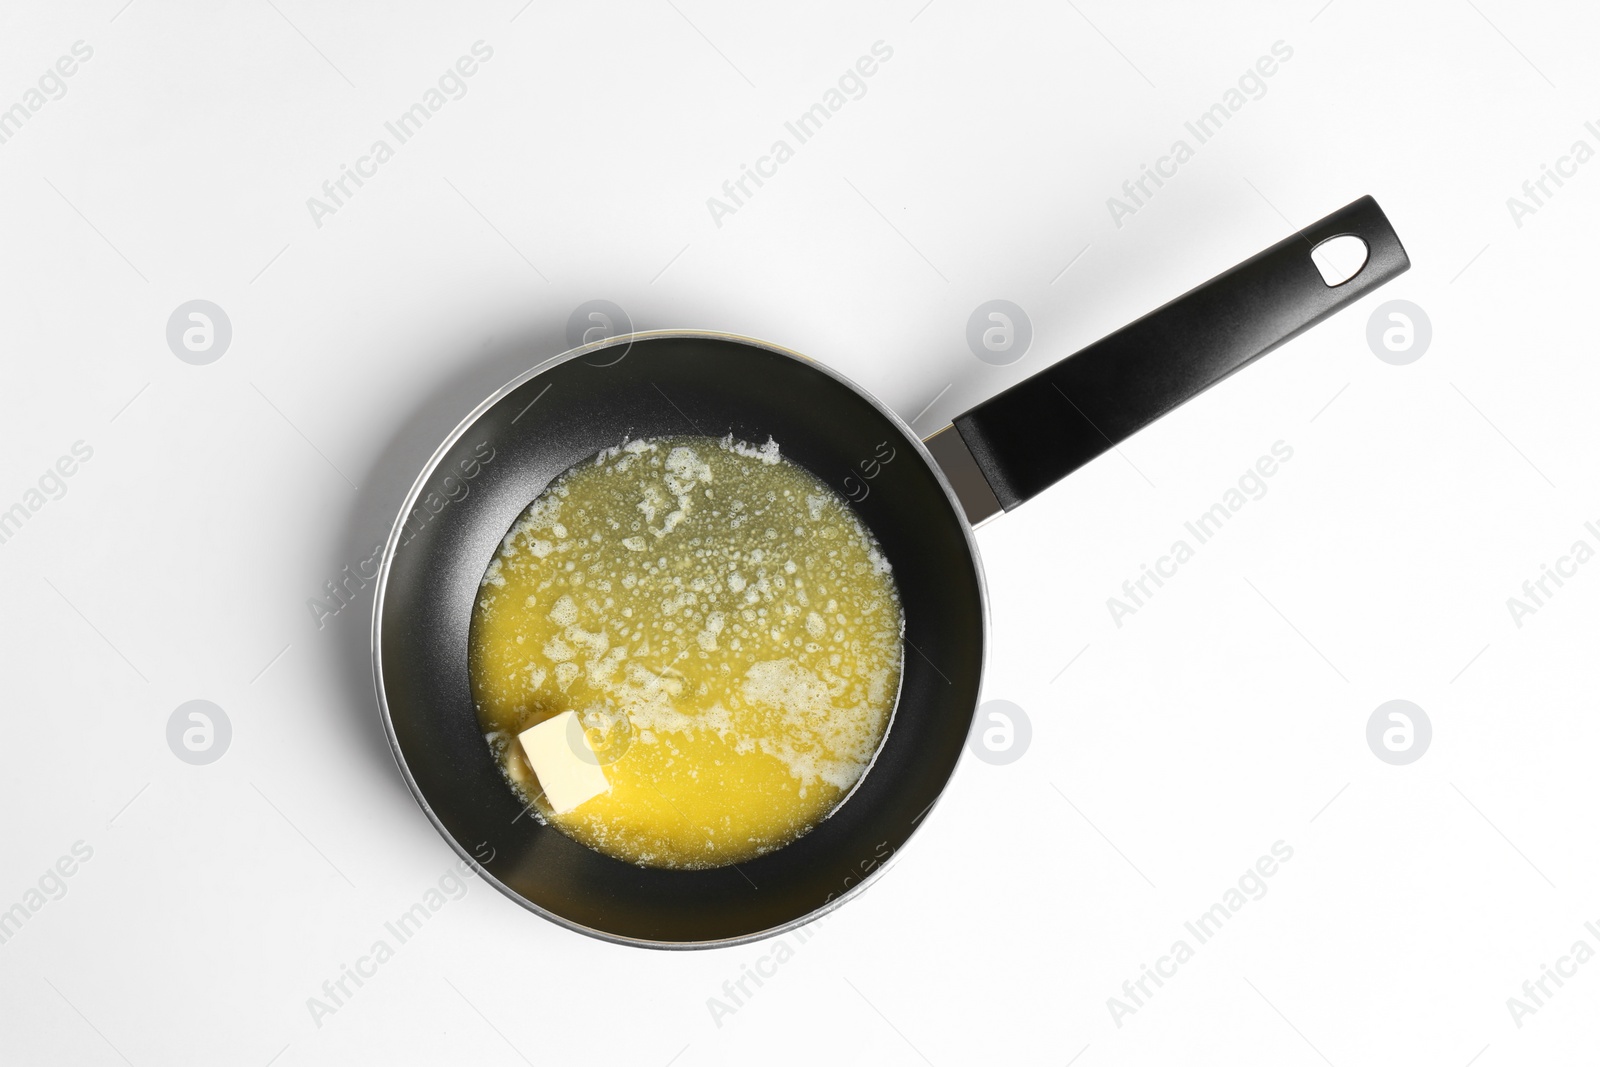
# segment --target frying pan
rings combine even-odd
[[[727,334],[667,330],[606,339],[542,362],[486,399],[438,448],[407,497],[386,545],[374,602],[373,660],[379,706],[399,768],[424,811],[455,850],[506,896],[559,924],[614,942],[667,948],[724,945],[772,935],[808,921],[861,891],[929,814],[962,754],[980,692],[986,641],[986,596],[972,531],[979,523],[1018,506],[1160,416],[1409,268],[1407,255],[1376,201],[1366,196],[962,415],[923,442],[893,411],[833,370],[778,346]],[[559,474],[626,438],[689,434],[778,442],[784,454],[850,498],[892,564],[905,615],[902,684],[889,728],[874,761],[845,802],[806,835],[750,862],[698,871],[637,867],[594,851],[531,816],[503,778],[477,722],[468,673],[468,627],[482,575],[516,517]],[[1317,245],[1344,234],[1362,239],[1368,258],[1350,279],[1330,286],[1310,257]]]

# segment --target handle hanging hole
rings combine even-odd
[[[1352,279],[1364,266],[1368,257],[1368,246],[1361,238],[1353,235],[1340,235],[1323,240],[1311,250],[1311,257],[1325,283],[1330,287],[1335,287]]]

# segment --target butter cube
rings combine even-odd
[[[597,757],[592,752],[578,716],[573,711],[565,711],[519,733],[519,741],[553,811],[563,815],[596,796],[609,791],[609,783]]]

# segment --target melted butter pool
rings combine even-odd
[[[900,683],[902,612],[888,564],[869,532],[842,498],[800,466],[782,458],[774,441],[758,449],[729,438],[681,437],[633,441],[605,451],[557,479],[516,521],[484,575],[469,634],[471,679],[481,726],[510,784],[547,822],[602,853],[648,866],[695,868],[740,862],[787,843],[813,827],[847,794],[870,763],[888,725]],[[560,815],[547,804],[516,734],[566,710],[577,713],[609,782],[609,790]]]

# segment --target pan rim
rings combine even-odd
[[[802,915],[769,928],[727,938],[687,941],[664,941],[622,935],[573,921],[526,898],[491,874],[443,824],[409,770],[395,731],[384,684],[382,650],[383,607],[390,573],[405,520],[445,455],[498,401],[535,378],[572,359],[614,347],[652,339],[714,340],[735,342],[799,360],[846,386],[876,409],[904,434],[935,478],[961,528],[978,587],[981,639],[976,691],[981,696],[989,649],[989,604],[985,574],[972,527],[951,484],[917,432],[880,399],[831,366],[789,348],[741,334],[699,329],[657,329],[620,335],[567,350],[538,363],[500,387],[473,408],[438,445],[404,497],[385,543],[373,599],[371,637],[373,678],[380,715],[390,750],[409,792],[442,838],[483,880],[523,908],[569,930],[614,944],[668,950],[686,950],[737,946],[776,937],[821,918],[864,891],[895,863],[894,859],[871,870],[852,886]],[[959,762],[941,784],[936,795],[893,854],[898,857],[945,795]]]

